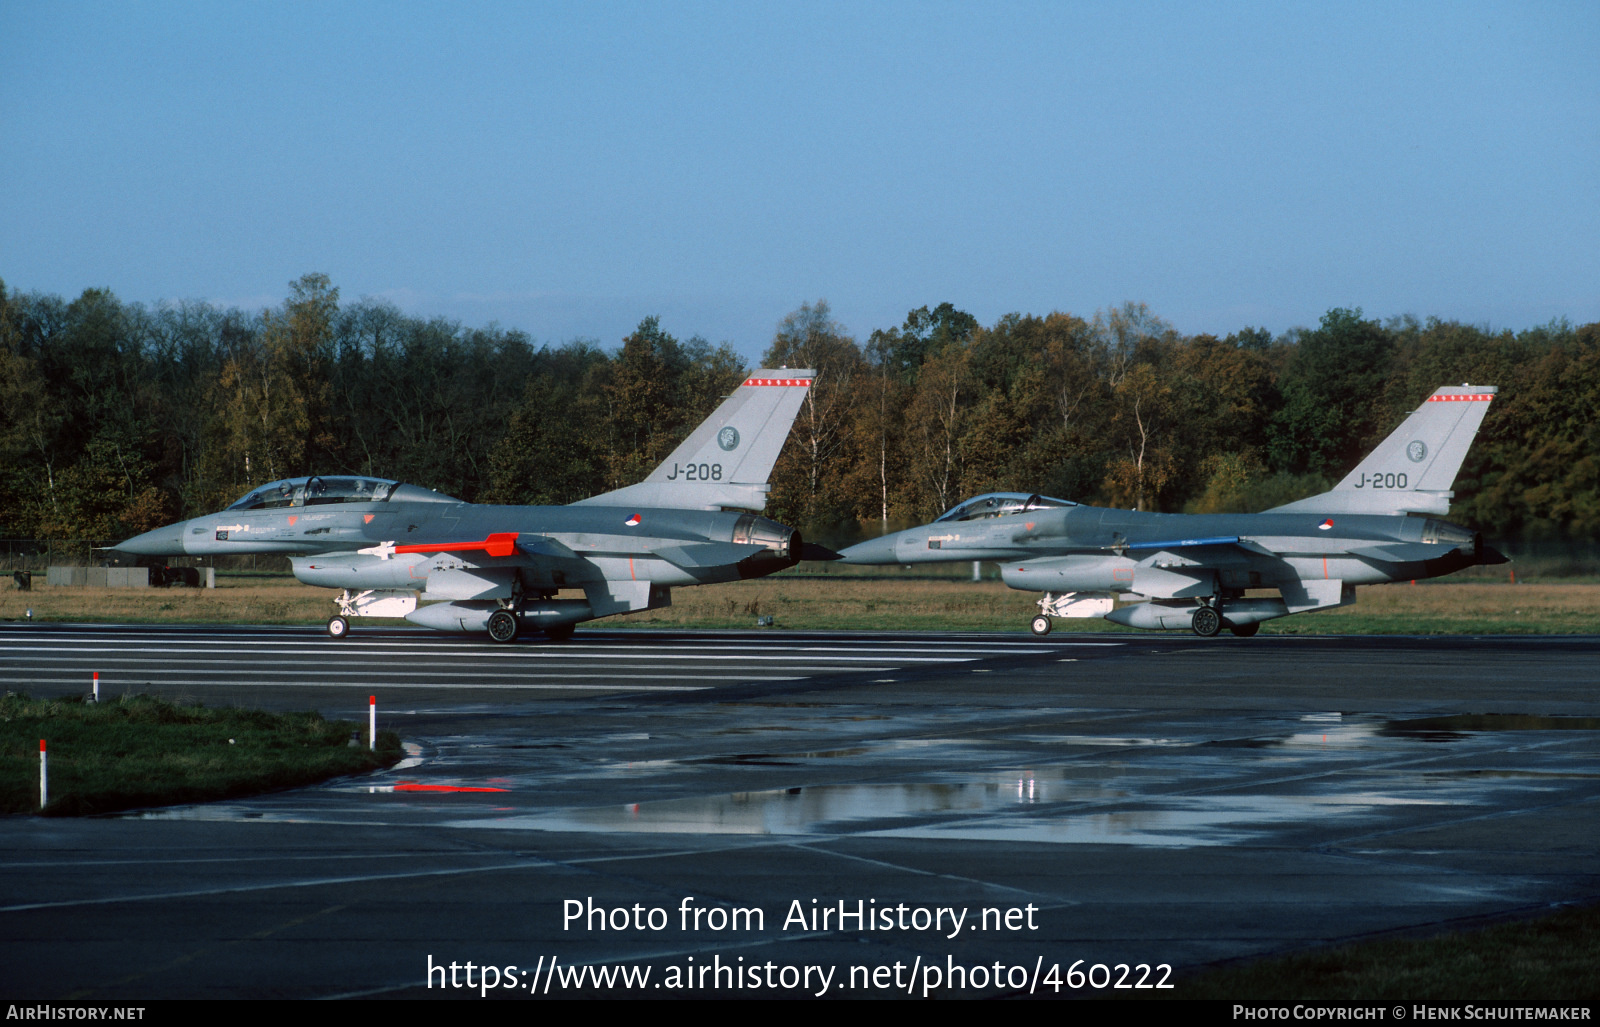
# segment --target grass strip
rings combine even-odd
[[[300,786],[392,765],[402,756],[400,740],[393,732],[379,732],[376,752],[367,748],[364,726],[344,721],[328,721],[316,712],[273,714],[261,711],[182,705],[147,696],[127,696],[96,703],[78,697],[44,700],[11,693],[0,700],[0,811],[11,813],[39,812],[39,741],[47,741],[49,798],[44,815],[87,815],[147,806],[191,803],[239,797]],[[359,732],[360,745],[350,745],[352,732]]]
[[[903,573],[894,568],[845,568],[876,573],[826,574],[787,572],[756,580],[674,589],[671,607],[595,622],[597,630],[631,627],[665,628],[755,629],[759,617],[774,616],[776,628],[810,630],[1001,631],[1025,636],[1039,595],[1009,589],[989,576],[984,581]],[[1517,584],[1452,580],[1359,587],[1353,606],[1272,620],[1261,626],[1263,634],[1590,634],[1600,632],[1600,583]],[[291,576],[219,577],[217,589],[95,589],[37,586],[27,593],[0,587],[0,623],[33,621],[321,625],[334,613],[333,591],[299,584]],[[1056,619],[1055,630],[1146,634],[1096,619]],[[356,620],[351,626],[357,630],[406,624],[398,620]],[[562,598],[581,597],[575,590]]]
[[[1396,939],[1366,942],[1212,970],[1184,980],[1167,997],[1237,1001],[1301,1001],[1312,1000],[1383,1001],[1438,1000],[1457,1002],[1518,1001],[1594,1001],[1600,994],[1600,905],[1587,905],[1527,920],[1421,939]]]

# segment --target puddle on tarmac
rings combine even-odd
[[[1306,715],[1299,720],[1308,726],[1282,737],[1260,736],[1247,738],[1214,740],[1202,744],[1213,747],[1274,749],[1287,748],[1357,748],[1407,742],[1458,742],[1474,732],[1600,730],[1600,718],[1511,715],[1457,715],[1396,721],[1372,720],[1353,715],[1334,713]]]
[[[1600,718],[1501,714],[1463,714],[1458,715],[1387,722],[1382,729],[1382,734],[1432,741],[1446,741],[1458,739],[1468,732],[1531,731],[1587,731],[1600,730]]]
[[[1301,796],[1240,796],[1148,798],[1157,808],[1105,812],[1068,809],[1068,805],[1140,801],[1133,782],[1124,780],[1088,781],[1062,767],[1039,771],[998,773],[986,780],[956,783],[854,784],[756,791],[497,818],[454,821],[446,826],[565,832],[606,832],[781,836],[861,834],[927,838],[1179,847],[1235,844],[1280,825],[1344,815],[1372,814],[1384,807],[1453,805],[1457,799],[1445,796],[1397,795],[1370,792]]]
[[[795,766],[806,760],[844,758],[862,755],[871,751],[867,746],[826,750],[779,753],[748,753],[709,757],[686,761],[695,764],[753,766]]]
[[[409,769],[419,766],[426,761],[422,747],[416,743],[408,742],[403,742],[402,747],[407,756],[389,769],[393,771],[400,771]]]
[[[1369,814],[1384,806],[1450,805],[1448,800],[1357,794],[1325,796],[1254,796],[1163,800],[1164,804],[1177,807],[1069,815],[1058,817],[1000,816],[977,823],[924,824],[873,832],[885,836],[933,839],[1123,845],[1174,848],[1235,845],[1255,839],[1274,827],[1328,816]]]
[[[1124,737],[1093,735],[1063,734],[1059,735],[1018,735],[1015,740],[1031,744],[1099,747],[1182,747],[1195,745],[1195,742],[1178,739],[1144,737]]]
[[[1131,794],[1113,783],[1069,779],[1061,768],[1045,774],[1033,772],[996,772],[986,780],[958,783],[853,784],[727,793],[719,795],[555,812],[463,825],[561,831],[606,831],[780,835],[841,833],[888,826],[907,817],[980,813],[1035,804],[1115,800]]]

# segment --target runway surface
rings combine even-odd
[[[79,821],[11,817],[0,834],[0,907],[8,993],[35,998],[478,996],[492,965],[496,995],[911,995],[1072,994],[1070,967],[1172,984],[1218,960],[1492,919],[1600,897],[1599,638],[1197,638],[1187,635],[941,635],[858,633],[581,631],[571,643],[508,646],[400,629],[334,642],[311,630],[0,626],[0,685],[38,695],[82,693],[98,669],[103,695],[128,691],[364,719],[368,694],[378,695],[381,724],[408,739],[414,757],[388,773],[245,801]],[[618,967],[649,979],[571,978]]]

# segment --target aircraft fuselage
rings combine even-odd
[[[1108,592],[1179,597],[1276,586],[1283,582],[1320,579],[1365,584],[1434,576],[1472,565],[1482,542],[1473,532],[1444,521],[1409,516],[1272,514],[1181,515],[1071,505],[973,521],[937,522],[863,543],[846,551],[845,562],[909,564],[969,560],[1000,563],[1003,581],[1014,588],[1050,592]],[[1199,566],[1215,570],[1215,582],[1193,573]]]

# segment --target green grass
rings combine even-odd
[[[853,573],[826,574],[787,572],[755,580],[674,589],[671,607],[598,622],[597,627],[754,629],[757,616],[774,615],[777,628],[816,630],[1026,631],[1039,595],[1009,589],[991,577],[972,583],[968,564],[965,576],[904,573],[894,568],[839,568]],[[1360,587],[1354,606],[1267,621],[1263,634],[1600,634],[1600,585],[1575,583],[1511,584],[1507,581],[1448,580]],[[22,622],[31,609],[33,621],[322,625],[334,611],[333,591],[302,585],[289,576],[220,577],[217,589],[102,589],[37,587],[29,593],[0,586],[0,621]],[[1097,619],[1057,619],[1056,631],[1131,631]],[[404,621],[357,621],[356,628],[384,627]]]
[[[1600,996],[1600,905],[1590,905],[1524,921],[1423,939],[1373,941],[1209,971],[1177,982],[1178,987],[1167,996],[1186,999],[1407,1001],[1428,999],[1452,1001],[1593,1001]]]
[[[39,812],[39,741],[47,741],[50,801],[43,814],[84,815],[152,805],[168,805],[232,798],[299,786],[391,765],[401,757],[400,738],[391,732],[379,732],[377,751],[368,750],[362,728],[350,722],[328,721],[315,712],[276,715],[260,711],[180,705],[147,696],[129,696],[96,704],[77,698],[42,700],[20,695],[0,697],[0,812]],[[361,731],[361,746],[349,746],[351,731]]]

